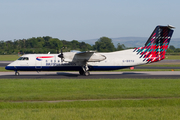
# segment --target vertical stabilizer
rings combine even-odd
[[[135,48],[134,52],[138,52],[136,53],[140,55],[140,58],[144,58],[143,62],[144,61],[151,62],[154,62],[162,60],[165,58],[165,54],[169,44],[170,40],[172,36],[173,32],[172,28],[174,28],[174,27],[169,25],[167,26],[157,26],[147,41],[144,47]]]

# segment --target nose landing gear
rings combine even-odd
[[[20,75],[18,71],[15,71],[15,76],[19,76]]]

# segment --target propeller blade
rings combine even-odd
[[[62,49],[65,47],[61,48],[61,54],[58,55],[59,58],[61,58],[61,62],[63,62],[63,58],[64,58]]]

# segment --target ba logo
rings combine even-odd
[[[53,56],[40,56],[36,57],[36,60],[41,61],[42,61],[43,58],[53,58]]]

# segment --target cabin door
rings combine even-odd
[[[37,59],[36,57],[35,66],[36,69],[41,69],[42,67],[42,59]]]

